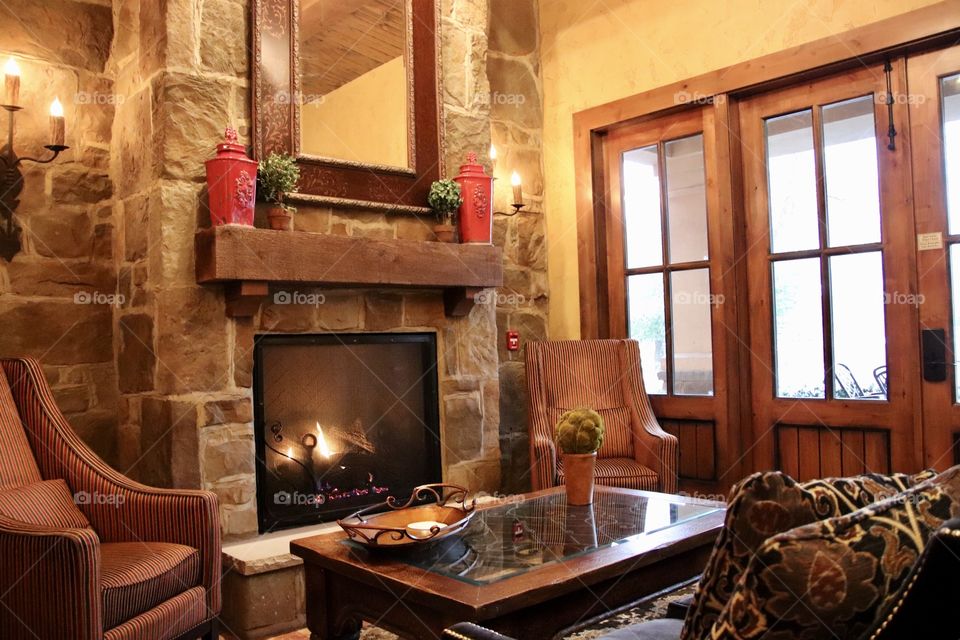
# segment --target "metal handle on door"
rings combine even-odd
[[[944,329],[923,329],[921,333],[922,345],[922,374],[925,382],[941,382],[946,381],[947,377],[946,338]]]

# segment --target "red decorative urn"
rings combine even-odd
[[[485,173],[484,167],[477,163],[477,154],[471,151],[467,157],[467,162],[460,167],[460,174],[453,179],[460,185],[463,202],[460,207],[458,216],[461,242],[466,243],[491,243],[492,236],[493,178]]]
[[[257,162],[247,157],[244,146],[238,143],[236,130],[231,127],[226,127],[224,141],[217,145],[217,152],[215,157],[206,161],[206,172],[211,222],[213,226],[228,224],[236,224],[254,226],[254,207],[256,194]]]

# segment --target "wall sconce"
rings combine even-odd
[[[15,59],[11,57],[4,67],[4,104],[0,105],[8,114],[8,133],[7,144],[0,152],[0,254],[8,263],[21,249],[21,229],[13,215],[19,204],[18,198],[23,188],[23,177],[20,167],[21,163],[29,161],[40,164],[46,164],[54,161],[60,153],[69,148],[65,143],[65,124],[63,107],[58,98],[54,100],[50,108],[51,143],[44,147],[54,155],[45,159],[18,156],[14,150],[15,114],[23,108],[19,106],[20,70]]]

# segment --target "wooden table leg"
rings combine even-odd
[[[306,609],[307,626],[311,633],[311,640],[358,640],[363,622],[352,618],[341,619],[336,616],[337,610],[335,605],[331,602],[326,573],[323,569],[309,563],[305,563]]]

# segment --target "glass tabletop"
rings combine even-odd
[[[713,504],[685,503],[668,495],[656,496],[597,491],[592,506],[567,506],[565,493],[556,493],[480,509],[464,532],[429,546],[396,555],[395,559],[429,571],[477,585],[489,584],[541,567],[618,544],[696,519],[721,509]]]

